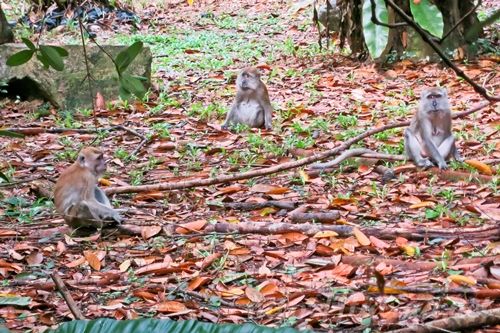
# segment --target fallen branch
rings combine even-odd
[[[391,333],[423,333],[438,332],[463,331],[468,329],[481,327],[491,325],[496,325],[500,324],[500,308],[486,310],[463,315],[459,315],[432,321],[422,324],[414,324],[398,330],[388,331]]]
[[[399,268],[403,270],[414,271],[430,271],[440,267],[440,261],[424,261],[420,260],[406,261],[377,256],[357,255],[352,255],[348,256],[344,255],[341,260],[342,263],[356,267],[368,265],[375,267],[381,263]],[[500,256],[489,256],[487,257],[483,257],[467,258],[458,260],[449,264],[449,267],[453,267],[461,265],[479,265],[491,262],[494,262],[500,259]]]
[[[460,181],[465,181],[477,183],[482,184],[488,183],[493,181],[493,177],[485,175],[478,174],[474,174],[469,172],[456,171],[452,170],[440,170],[437,168],[432,168],[425,171],[421,171],[415,174],[414,177],[421,178],[429,178],[429,173],[438,176],[442,180],[455,182]]]
[[[332,168],[338,165],[346,159],[358,156],[365,154],[378,155],[378,153],[370,149],[362,148],[354,148],[356,149],[347,150],[333,160],[328,162],[323,163],[319,163],[311,165],[312,170],[313,169],[321,169]]]
[[[270,200],[263,202],[226,202],[222,203],[223,206],[230,209],[247,211],[256,210],[268,207],[275,207],[280,209],[291,210],[295,209],[297,203],[288,201],[280,201]],[[217,205],[212,205],[215,206]]]
[[[478,289],[466,288],[443,288],[421,287],[402,287],[394,286],[385,286],[384,291],[385,294],[392,294],[401,292],[419,294],[446,295],[459,294],[463,296],[473,297],[480,298],[496,299],[500,299],[500,290],[494,289],[482,288]],[[369,291],[375,292],[379,293],[381,291],[375,286],[369,286]]]
[[[300,160],[280,164],[266,168],[235,174],[223,175],[218,177],[177,182],[170,182],[148,185],[110,187],[105,190],[106,194],[138,193],[142,192],[161,191],[199,187],[232,182],[242,180],[268,175],[287,170],[296,168],[310,164],[336,155],[347,149],[352,145],[363,139],[380,132],[391,129],[408,126],[410,122],[406,121],[387,125],[372,129],[346,141],[337,147],[323,152],[318,153]],[[485,102],[476,106],[470,110],[454,114],[452,118],[462,117],[482,109],[490,104],[490,102]]]
[[[500,223],[473,228],[454,228],[440,229],[420,227],[416,228],[393,228],[379,227],[380,228],[358,227],[366,236],[373,236],[382,239],[394,239],[397,237],[403,237],[409,240],[415,240],[419,241],[431,238],[453,239],[460,238],[470,240],[486,240],[495,241],[500,239]],[[328,231],[334,231],[341,237],[347,237],[352,236],[355,226],[341,225],[329,225],[305,223],[298,224],[288,223],[264,222],[241,222],[237,224],[220,222],[215,224],[208,225],[200,232],[207,233],[216,232],[222,234],[259,234],[268,235],[281,234],[291,232],[299,232],[309,236],[313,236],[319,232]],[[123,224],[116,227],[120,232],[131,235],[141,235],[143,227],[138,225],[128,224]],[[180,224],[163,225],[163,232],[167,235],[175,235],[179,233],[175,229],[186,229]]]
[[[61,294],[66,302],[70,310],[74,316],[76,320],[82,320],[86,319],[76,304],[69,291],[63,281],[57,274],[57,272],[54,272],[50,274],[51,277],[54,282],[57,289]]]
[[[331,223],[337,221],[340,217],[340,213],[337,211],[331,211],[327,212],[296,212],[290,215],[290,219],[292,222],[297,223],[309,222],[313,221],[319,223]]]

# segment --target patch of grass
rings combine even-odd
[[[358,119],[357,117],[353,115],[349,115],[339,114],[336,119],[337,124],[339,124],[342,128],[346,129],[354,127],[358,125]]]
[[[204,106],[201,102],[197,102],[192,104],[190,109],[188,111],[188,116],[196,117],[203,121],[208,121],[212,119],[219,119],[223,117],[226,113],[225,107],[220,104],[216,103],[212,103],[206,106]]]
[[[243,34],[237,34],[230,32],[219,32],[207,30],[199,31],[174,31],[170,34],[154,35],[142,35],[122,36],[117,38],[119,42],[127,44],[140,40],[147,44],[151,47],[153,54],[163,56],[157,59],[155,66],[168,71],[185,71],[189,70],[212,71],[221,70],[234,64],[234,59],[238,59],[243,62],[252,62],[253,59],[260,59],[265,55],[272,53],[272,48],[263,40],[255,39],[250,41],[245,38]]]

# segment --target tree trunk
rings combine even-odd
[[[0,45],[3,44],[14,41],[14,37],[10,27],[8,24],[6,17],[2,9],[0,3]]]
[[[361,16],[363,1],[371,1],[369,0],[338,0],[337,2],[342,16],[341,20],[340,35],[340,48],[346,43],[350,44],[352,53],[357,54],[367,52],[362,31],[362,20]],[[383,54],[384,59],[391,52],[395,53],[400,57],[406,52],[405,56],[420,58],[431,57],[435,56],[434,52],[420,37],[411,27],[407,27],[391,28],[387,47]],[[475,40],[465,40],[465,35],[468,28],[479,22],[476,11],[474,12],[465,19],[460,24],[441,44],[444,51],[451,54],[459,49],[462,55],[473,58],[477,52],[477,48],[474,48]],[[456,24],[461,19],[474,7],[474,0],[442,0],[433,2],[440,10],[443,16],[444,30],[444,34],[451,30]],[[394,2],[407,13],[411,16],[409,2],[414,0],[395,0]],[[388,7],[390,24],[404,21]]]

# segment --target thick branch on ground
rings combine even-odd
[[[408,293],[440,295],[446,295],[459,294],[463,296],[472,297],[494,299],[500,299],[500,290],[484,288],[475,289],[469,288],[444,288],[422,287],[396,287],[386,286],[384,289],[385,293],[391,294],[391,289]],[[374,292],[379,292],[378,288],[374,286],[369,286],[377,291]]]
[[[313,221],[319,223],[331,223],[336,221],[340,218],[340,214],[338,211],[320,212],[299,212],[299,211],[290,215],[290,220],[295,223],[311,222]]]
[[[358,255],[354,255],[348,256],[344,255],[341,259],[342,263],[357,267],[367,265],[376,266],[381,263],[399,268],[399,269],[411,271],[429,271],[439,267],[440,263],[439,261],[424,261],[420,260],[406,261],[376,256]],[[464,265],[480,265],[497,261],[500,257],[500,256],[490,256],[488,257],[478,257],[461,259],[448,264],[450,268],[463,266]]]
[[[411,325],[402,329],[390,331],[390,333],[423,333],[440,332],[463,331],[468,329],[481,327],[491,325],[496,325],[500,324],[500,308],[495,308],[497,309],[486,310],[463,315],[454,316],[421,324]]]
[[[421,178],[429,178],[429,174],[433,174],[438,176],[442,180],[454,182],[460,181],[473,182],[473,183],[486,184],[493,181],[493,177],[485,175],[478,174],[474,174],[469,172],[465,172],[449,170],[440,170],[437,168],[431,168],[430,170],[418,172],[414,177]]]
[[[406,121],[383,126],[369,130],[353,138],[346,141],[336,148],[312,155],[303,159],[286,163],[280,164],[266,168],[235,174],[223,175],[218,177],[202,179],[197,179],[179,182],[171,182],[149,185],[112,187],[105,190],[108,195],[126,193],[134,193],[156,191],[162,191],[207,186],[226,183],[253,178],[272,174],[304,166],[336,155],[347,149],[354,144],[370,136],[390,129],[408,126],[410,122]],[[457,113],[452,116],[454,118],[462,117],[482,109],[490,104],[488,101],[480,104],[469,110]]]
[[[487,239],[493,241],[500,239],[500,225],[496,224],[473,228],[449,228],[445,229],[425,228],[421,227],[417,228],[375,228],[359,227],[360,230],[367,235],[383,239],[394,239],[397,237],[403,237],[410,240],[422,240],[432,238],[441,238],[448,239],[461,238],[471,240],[483,240]],[[242,222],[237,224],[225,223],[217,223],[212,225],[208,225],[200,232],[207,233],[215,232],[223,234],[235,233],[240,234],[261,234],[266,235],[279,234],[291,232],[299,232],[311,236],[323,231],[334,231],[341,237],[348,237],[353,235],[354,226],[338,225],[326,225],[305,223],[301,224],[266,222]],[[143,227],[131,224],[124,224],[118,227],[121,232],[133,235],[140,235]],[[182,225],[166,225],[162,228],[167,235],[176,235],[176,229]]]
[[[280,209],[291,210],[295,209],[297,203],[288,201],[280,201],[271,200],[263,202],[226,202],[222,203],[223,207],[231,209],[238,210],[247,211],[256,210],[268,207],[275,207]],[[216,204],[212,206],[217,206]]]
[[[411,26],[412,26],[417,33],[421,36],[423,40],[427,42],[440,57],[457,75],[461,77],[473,87],[475,91],[486,99],[490,101],[500,101],[500,96],[493,96],[489,95],[485,88],[476,83],[475,81],[470,78],[448,58],[440,48],[424,30],[402,9],[391,0],[387,0],[387,4],[396,11],[403,20]]]

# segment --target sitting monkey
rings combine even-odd
[[[239,74],[236,80],[237,91],[235,100],[227,116],[222,128],[226,130],[229,126],[237,124],[245,124],[253,128],[264,128],[268,130],[272,130],[272,108],[266,86],[260,79],[260,74],[257,68],[251,67],[243,69]]]
[[[410,125],[405,131],[405,151],[408,158],[414,161],[417,166],[426,168],[436,165],[441,169],[446,169],[447,165],[446,160],[452,156],[458,161],[463,161],[456,147],[455,139],[451,131],[451,112],[447,92],[445,88],[429,88],[422,92],[418,109]]]
[[[122,219],[118,212],[113,209],[106,195],[101,189],[97,187],[98,179],[106,170],[106,163],[103,157],[103,153],[99,149],[92,147],[86,147],[81,150],[76,160],[72,165],[62,172],[55,186],[54,200],[57,211],[62,214],[66,223],[73,228],[87,227],[91,227],[100,229],[106,221],[121,223]]]

